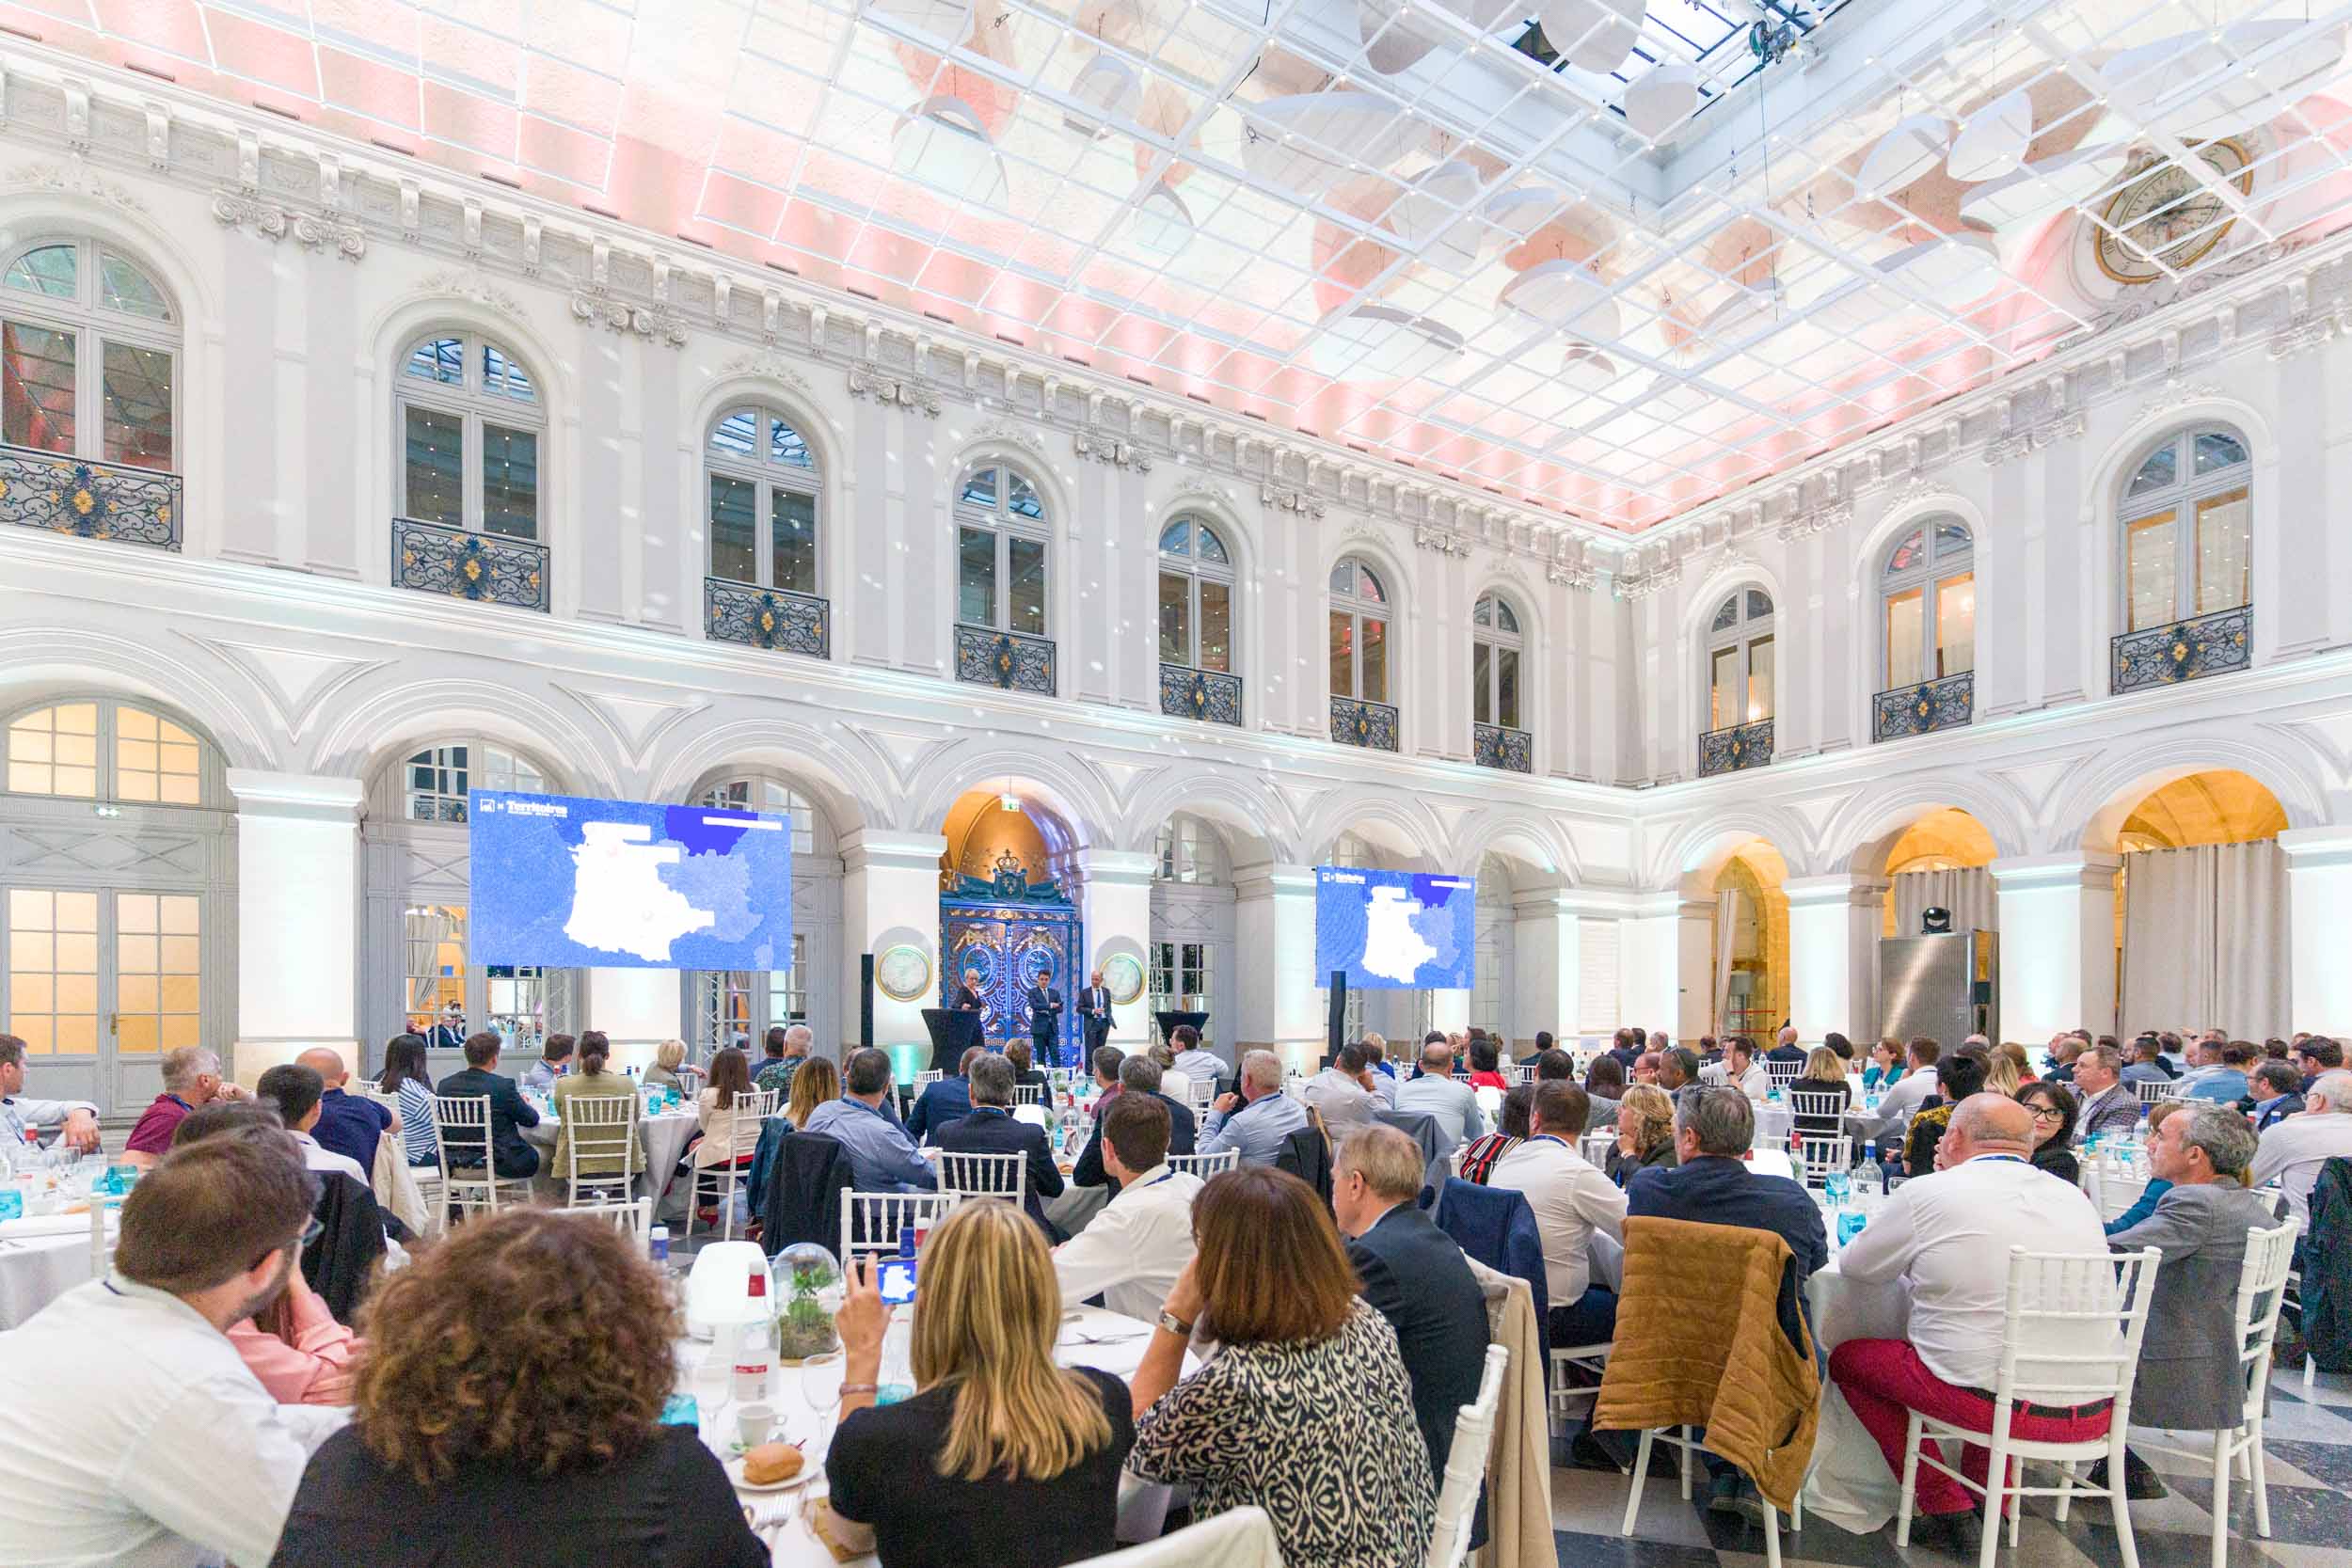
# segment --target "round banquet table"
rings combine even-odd
[[[0,1331],[20,1326],[59,1295],[91,1278],[89,1221],[86,1212],[0,1221]],[[112,1230],[119,1211],[108,1214]]]
[[[660,1197],[699,1122],[697,1115],[690,1109],[640,1117],[637,1124],[645,1164],[642,1176],[650,1180],[649,1196]],[[543,1151],[541,1176],[559,1180],[564,1174],[551,1170],[546,1151],[552,1150],[561,1124],[560,1114],[551,1106],[541,1106],[538,1125],[521,1130],[525,1139]]]
[[[807,1524],[812,1503],[827,1494],[821,1439],[828,1439],[836,1423],[829,1409],[822,1420],[803,1397],[801,1368],[779,1364],[770,1378],[768,1402],[776,1411],[776,1428],[770,1439],[800,1442],[808,1460],[803,1472],[812,1479],[783,1493],[738,1490],[738,1502],[755,1510],[763,1522],[789,1507],[789,1517],[779,1528],[761,1530],[778,1568],[834,1568],[835,1560]],[[1066,1367],[1086,1366],[1129,1380],[1138,1370],[1153,1330],[1151,1324],[1100,1308],[1081,1307],[1064,1314],[1056,1348],[1056,1361]],[[1121,1542],[1157,1537],[1170,1500],[1170,1488],[1122,1474],[1120,1485],[1118,1534]],[[705,1412],[702,1426],[705,1441],[723,1462],[735,1452],[738,1406],[731,1392],[714,1418]],[[693,1370],[712,1347],[702,1340],[682,1340],[676,1345],[679,1393],[693,1393]],[[910,1308],[897,1308],[885,1352],[885,1366],[903,1365],[904,1342],[912,1328]],[[1200,1363],[1188,1352],[1184,1368],[1188,1375]],[[850,1560],[855,1564],[875,1564],[871,1555]]]
[[[1778,1101],[1765,1101],[1755,1104],[1755,1148],[1786,1148],[1793,1129],[1793,1109],[1786,1098],[1788,1086],[1782,1086],[1783,1099]],[[1844,1119],[1844,1131],[1854,1139],[1857,1148],[1883,1130],[1881,1117],[1864,1108],[1864,1095],[1859,1075],[1849,1075],[1850,1109]]]

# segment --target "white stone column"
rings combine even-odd
[[[364,787],[358,779],[230,768],[226,779],[238,806],[238,854],[236,1036],[230,1072],[248,1085],[263,1070],[316,1045],[339,1049],[356,1068],[361,1064],[358,1028],[358,929],[360,877],[358,827]]]
[[[2000,859],[1988,867],[1996,886],[1999,927],[1998,964],[1999,1027],[2003,1038],[2038,1041],[2079,1026],[2100,1033],[2113,1031],[2116,1013],[2115,892],[2116,856],[2099,851]]]
[[[2346,932],[2352,932],[2352,826],[2288,830],[2276,839],[2288,861],[2290,1027],[2342,1039],[2352,1036],[2352,964],[2345,960]]]
[[[1532,1042],[1534,1030],[1549,1030],[1559,1039],[1574,1036],[1581,1007],[1580,990],[1581,948],[1579,895],[1567,889],[1540,889],[1514,894],[1514,1017],[1532,1023],[1527,1038]],[[1525,1054],[1515,1043],[1515,1054]]]
[[[612,1066],[614,1071],[635,1066],[641,1072],[653,1063],[660,1043],[679,1036],[683,1017],[682,971],[667,968],[611,967],[583,970],[585,989],[582,1028],[604,1031],[612,1046]],[[511,1073],[525,1070],[531,1063],[526,1059],[504,1061],[502,1067]],[[761,1048],[755,1039],[749,1046],[755,1066]]]
[[[860,827],[843,835],[843,971],[840,1048],[857,1044],[862,956],[903,943],[914,946],[930,960],[932,982],[919,997],[895,1002],[876,987],[874,1037],[876,1045],[920,1044],[928,1066],[929,1033],[920,1015],[923,1009],[940,1005],[939,862],[946,844],[940,834],[904,834]]]
[[[1145,990],[1130,1001],[1113,1006],[1114,1025],[1107,1041],[1124,1050],[1141,1049],[1152,1037],[1148,988],[1152,887],[1158,858],[1151,852],[1088,849],[1074,859],[1081,885],[1083,959],[1081,972],[1061,978],[1067,1005],[1074,1008],[1077,990],[1089,984],[1092,970],[1106,967],[1112,958],[1122,955],[1134,958],[1145,978]]]
[[[1805,1045],[1819,1044],[1827,1032],[1836,1031],[1860,1041],[1877,1037],[1879,1006],[1876,991],[1876,946],[1883,921],[1883,880],[1841,874],[1789,879],[1783,890],[1788,899],[1790,980],[1789,1019]]]
[[[1640,913],[1620,923],[1620,1014],[1623,1022],[1655,1031],[1666,1020],[1675,1044],[1694,1039],[1710,1031],[1714,900],[1671,894],[1659,895],[1638,905]]]
[[[1324,1023],[1317,1006],[1317,988],[1325,979],[1315,972],[1315,875],[1311,866],[1261,863],[1235,869],[1238,1018],[1234,1057],[1250,1049],[1269,1049],[1299,1070],[1311,1071],[1322,1053]]]

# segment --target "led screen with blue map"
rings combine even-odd
[[[1350,989],[1469,990],[1473,987],[1475,949],[1475,883],[1472,878],[1328,866],[1316,867],[1317,978],[1344,969]]]
[[[469,959],[476,964],[764,971],[789,967],[791,943],[792,832],[786,816],[714,808],[472,790],[469,796],[471,889]]]

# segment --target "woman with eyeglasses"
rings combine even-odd
[[[2033,1149],[2029,1159],[2032,1164],[2071,1183],[2079,1183],[2079,1164],[2070,1147],[2079,1108],[2074,1095],[2060,1084],[2038,1081],[2017,1090],[2016,1099],[2028,1109],[2033,1118]]]

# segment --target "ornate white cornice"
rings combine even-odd
[[[2226,395],[2218,384],[2208,382],[2190,383],[2179,376],[2169,377],[2140,407],[2141,419],[2152,419],[2206,400]]]
[[[2352,330],[2352,309],[2341,307],[2333,311],[2297,310],[2272,334],[2266,344],[2266,357],[2275,362],[2294,358],[2324,345],[2338,336]]]
[[[2087,427],[2087,418],[2083,410],[2077,409],[1995,437],[1985,445],[1983,459],[1990,466],[2030,455],[2060,441],[2081,437]]]
[[[1006,420],[993,420],[972,431],[966,440],[966,444],[1007,444],[1015,446],[1032,454],[1041,463],[1050,462],[1043,444],[1033,429]]]
[[[8,177],[11,183],[40,189],[92,197],[129,214],[146,214],[145,203],[127,189],[99,177],[78,159],[70,165],[36,163],[19,166]]]
[[[1261,503],[1279,511],[1288,512],[1309,520],[1319,520],[1325,515],[1327,508],[1324,499],[1309,490],[1272,484],[1262,484],[1260,491]]]
[[[1682,557],[1675,556],[1662,561],[1647,570],[1632,576],[1620,576],[1615,592],[1622,600],[1640,601],[1660,593],[1678,582],[1682,574]]]
[[[1120,468],[1147,473],[1153,464],[1152,458],[1136,443],[1111,436],[1097,431],[1081,430],[1073,434],[1073,444],[1076,455]]]
[[[1589,591],[1597,585],[1600,576],[1598,569],[1588,563],[1553,561],[1547,564],[1546,573],[1547,582],[1581,592]]]
[[[683,348],[690,339],[685,322],[674,312],[655,306],[630,304],[612,296],[608,291],[575,290],[569,297],[568,308],[574,319],[600,326],[616,334],[630,335],[675,348]]]
[[[209,206],[215,219],[228,228],[249,229],[260,237],[274,243],[288,237],[313,252],[330,251],[342,260],[357,261],[365,256],[368,243],[363,230],[338,215],[291,212],[251,191],[216,191]]]
[[[851,396],[934,418],[940,414],[943,404],[936,391],[914,378],[889,374],[877,365],[861,361],[850,364],[847,375],[847,388]]]
[[[1843,526],[1852,520],[1852,507],[1850,501],[1841,500],[1799,511],[1784,520],[1776,529],[1776,536],[1783,543],[1792,543]]]
[[[726,378],[745,377],[772,382],[811,399],[816,395],[811,385],[793,364],[781,356],[771,352],[739,354],[723,363],[720,373]]]
[[[526,318],[525,308],[514,296],[491,284],[478,270],[452,269],[431,275],[420,282],[417,292],[421,295],[456,297],[474,302],[519,323]]]
[[[1469,557],[1475,547],[1470,540],[1458,533],[1434,525],[1419,525],[1414,528],[1413,542],[1417,548],[1453,557]]]

